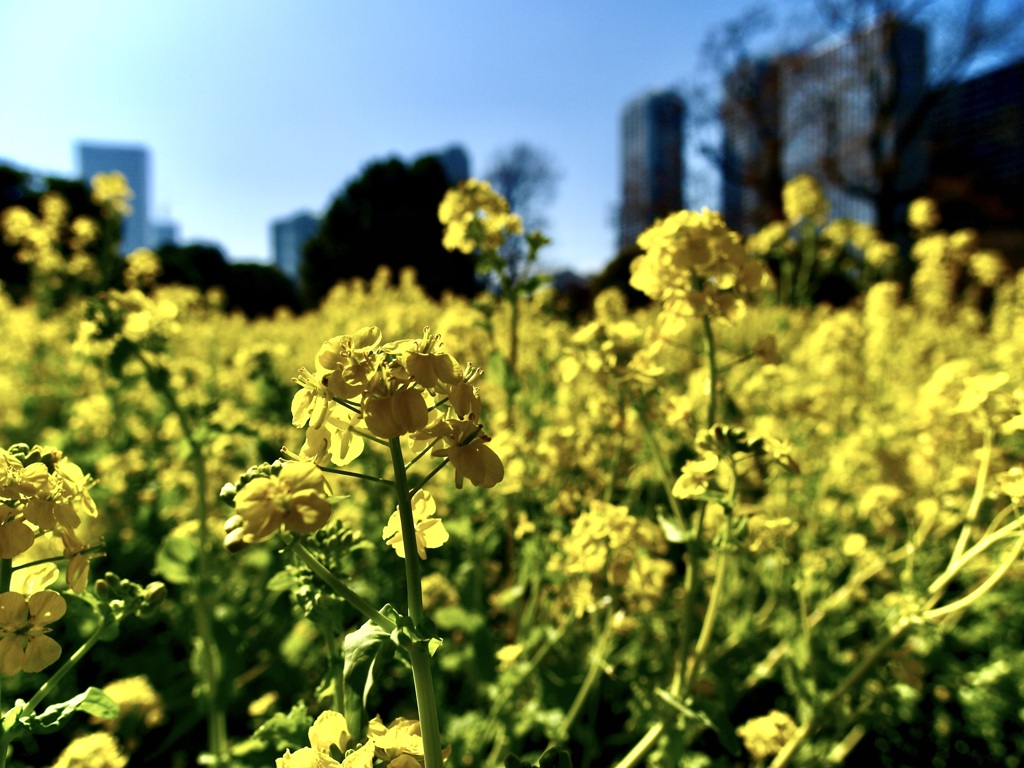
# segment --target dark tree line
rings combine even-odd
[[[382,264],[397,270],[410,266],[416,270],[419,282],[430,295],[438,297],[445,291],[466,295],[476,294],[479,288],[472,257],[459,253],[450,253],[441,246],[442,229],[437,217],[437,209],[447,189],[459,179],[450,179],[439,157],[427,156],[408,164],[394,158],[372,163],[334,199],[322,221],[319,232],[305,247],[302,278],[305,301],[312,306],[319,302],[337,281],[355,277],[370,278]]]

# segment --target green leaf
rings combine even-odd
[[[192,565],[198,554],[195,544],[191,539],[175,536],[167,536],[161,543],[157,551],[155,558],[154,572],[160,576],[168,583],[181,585],[190,583],[192,579],[194,570]]]
[[[46,734],[54,732],[63,727],[74,713],[80,711],[104,720],[115,719],[121,713],[118,704],[99,688],[89,687],[86,691],[71,699],[62,703],[52,705],[38,715],[19,716],[18,723],[34,734]]]
[[[376,666],[374,662],[382,645],[394,646],[384,641],[389,638],[390,634],[372,622],[368,621],[358,629],[346,635],[343,644],[344,661],[342,673],[344,712],[351,733],[358,734],[363,733],[367,725],[365,702],[372,687],[373,674]]]
[[[266,588],[269,592],[282,592],[287,591],[292,587],[295,582],[292,574],[286,571],[279,571],[267,581]]]

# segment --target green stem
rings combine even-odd
[[[36,692],[20,712],[22,716],[31,715],[39,704],[52,692],[56,689],[60,682],[81,660],[98,641],[106,623],[105,618],[101,613],[97,612],[98,622],[97,627],[81,646],[64,662]],[[0,732],[0,768],[5,768],[11,741],[8,732]],[[5,562],[9,565],[8,560],[0,561],[0,569]],[[0,573],[0,581],[3,581],[3,573]],[[4,714],[1,707],[0,714]],[[9,581],[9,572],[7,576]]]
[[[507,426],[510,432],[514,427],[515,422],[514,411],[514,404],[518,382],[517,378],[518,350],[519,300],[518,290],[516,286],[512,286],[507,294],[511,309],[510,325],[509,356],[509,367],[505,379],[505,383],[507,402]]]
[[[410,489],[410,497],[423,488],[429,480],[441,470],[445,466],[449,463],[449,458],[445,458],[437,465],[414,487]]]
[[[325,472],[354,478],[368,481],[391,485],[391,481],[386,479],[367,474],[330,467],[317,465],[318,468]]]
[[[810,280],[813,269],[816,246],[816,235],[814,222],[806,218],[802,224],[800,263],[796,281],[796,287],[794,291],[794,303],[803,305],[810,304]]]
[[[105,617],[97,611],[98,622],[94,631],[85,641],[42,685],[24,707],[22,714],[26,716],[32,714],[37,706],[52,692],[56,689],[60,682],[81,660],[91,649],[95,645],[106,625]]]
[[[395,630],[396,625],[393,621],[382,614],[364,598],[350,588],[339,579],[318,559],[305,546],[300,539],[294,538],[288,544],[288,548],[298,556],[309,569],[335,592],[366,618],[389,633]]]
[[[408,615],[416,629],[422,626],[425,618],[422,600],[421,569],[416,542],[415,522],[412,511],[411,498],[400,439],[396,437],[389,440],[394,474],[394,484],[403,539]],[[413,678],[424,748],[425,768],[442,768],[440,730],[428,648],[425,641],[415,640],[404,645],[408,653],[413,670]]]
[[[865,678],[870,671],[897,642],[902,639],[912,625],[909,620],[901,620],[882,641],[876,644],[854,669],[845,678],[825,702],[815,707],[810,717],[796,732],[776,756],[768,768],[782,768],[789,763],[800,746],[811,736],[818,726],[822,714],[830,713],[840,700]]]
[[[590,662],[586,675],[569,709],[557,729],[552,743],[548,745],[550,748],[566,740],[570,730],[587,698],[598,679],[606,658],[613,627],[613,611],[609,608],[606,612],[604,628],[591,655]]]
[[[960,557],[966,548],[983,499],[992,452],[993,430],[989,427],[984,430],[981,460],[971,501],[956,543],[952,552],[947,570],[952,569],[953,565]]]
[[[208,525],[207,488],[208,484],[203,450],[190,421],[167,382],[169,377],[154,376],[155,369],[140,349],[135,349],[136,356],[150,375],[147,377],[154,389],[164,396],[171,410],[177,417],[190,450],[190,458],[197,485],[197,498],[195,515],[199,528],[199,543],[195,577],[193,610],[196,629],[200,642],[200,664],[206,692],[208,749],[213,754],[213,766],[221,765],[228,751],[228,741],[226,715],[221,700],[222,659],[213,628],[213,612],[207,598],[207,588],[211,585],[209,560],[211,547]]]
[[[658,721],[652,726],[648,730],[634,746],[625,757],[616,764],[615,768],[635,768],[644,758],[665,730],[665,725],[663,721]]]
[[[688,695],[693,692],[698,681],[702,666],[709,648],[717,618],[726,580],[730,558],[729,549],[720,550],[718,562],[706,612],[694,651],[694,655],[687,678],[685,689]]]
[[[12,565],[12,561],[8,559],[0,559],[0,593],[2,593],[10,591],[10,583],[13,570]]]
[[[716,346],[710,318],[705,314],[703,322],[705,345],[709,368],[709,400],[707,422],[708,430],[712,427],[716,420],[718,373],[716,362]]]

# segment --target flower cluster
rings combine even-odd
[[[498,250],[509,236],[523,234],[523,223],[521,217],[510,212],[508,201],[493,189],[487,181],[468,179],[447,191],[438,208],[438,217],[444,228],[443,243],[444,249],[470,254],[478,249],[494,251]]]
[[[746,749],[755,760],[763,761],[779,752],[796,732],[797,726],[789,714],[776,710],[771,710],[768,714],[750,719],[737,728],[736,732],[742,740]]]
[[[979,247],[977,231],[969,228],[949,232],[935,229],[941,222],[936,204],[928,198],[918,198],[912,202],[908,212],[908,223],[919,235],[911,250],[911,258],[918,263],[911,282],[914,294],[923,307],[934,313],[948,312],[955,301],[962,275],[965,271],[979,289],[990,289],[997,285],[1002,277],[1009,273],[1009,266],[1000,252]]]
[[[49,625],[63,616],[66,606],[62,596],[45,588],[58,579],[59,571],[53,560],[63,558],[67,559],[66,582],[75,592],[83,593],[88,581],[90,550],[78,537],[84,518],[96,518],[97,510],[89,492],[93,480],[77,466],[55,449],[17,444],[8,449],[0,449],[0,558],[17,563],[9,590],[0,594],[0,674],[9,675],[22,671],[36,672],[52,664],[60,655],[60,646],[48,636]]]
[[[93,219],[79,214],[69,221],[70,206],[63,196],[55,192],[48,192],[39,197],[38,215],[21,205],[7,207],[0,216],[0,227],[4,242],[17,248],[15,258],[20,262],[31,266],[34,273],[51,288],[59,287],[65,275],[78,278],[93,285],[100,279],[95,257],[87,251],[100,235],[99,224]]]
[[[296,382],[302,386],[292,400],[293,425],[306,428],[306,439],[299,456],[319,463],[329,458],[340,467],[357,457],[362,449],[361,433],[383,440],[405,437],[431,448],[432,456],[446,459],[454,467],[456,487],[461,488],[466,478],[479,487],[492,487],[503,479],[504,471],[500,458],[486,445],[489,440],[479,422],[481,403],[475,382],[483,371],[469,364],[463,365],[441,349],[440,337],[426,329],[422,338],[384,342],[380,329],[374,326],[361,328],[352,335],[335,336],[323,343],[317,355],[315,371],[300,369]]]
[[[120,217],[125,217],[131,215],[132,207],[129,201],[134,197],[133,193],[124,174],[118,171],[107,173],[97,173],[91,179],[92,201],[102,208]]]
[[[231,550],[266,539],[283,529],[299,534],[311,533],[323,527],[331,517],[332,510],[326,495],[327,487],[326,480],[321,470],[310,462],[300,461],[276,462],[267,474],[250,478],[234,495],[233,501],[235,512],[225,523],[225,546]]]
[[[669,578],[675,567],[672,562],[661,556],[667,553],[667,544],[658,523],[631,515],[627,507],[593,499],[588,509],[576,518],[559,551],[552,555],[547,566],[548,571],[568,577],[567,596],[570,610],[578,617],[593,611],[616,592],[634,615],[649,612],[663,595]]]
[[[749,259],[739,235],[728,228],[720,214],[705,209],[700,212],[682,210],[658,221],[638,236],[637,244],[645,252],[632,261],[630,285],[652,299],[662,302],[664,313],[679,322],[691,317],[713,317],[736,318],[745,312],[745,299],[761,288],[768,276],[761,261]]]
[[[320,714],[308,732],[310,746],[301,748],[294,752],[287,750],[276,762],[276,768],[371,768],[379,761],[387,768],[421,768],[424,758],[423,743],[419,721],[399,718],[385,726],[378,714],[368,724],[368,738],[361,746],[354,748],[350,746],[354,740],[349,732],[348,722],[342,714],[328,709]]]
[[[828,218],[829,204],[816,180],[808,174],[800,174],[789,181],[784,185],[782,193],[783,211],[788,222],[795,224],[805,221],[810,221],[820,225]]]

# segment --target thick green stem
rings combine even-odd
[[[408,615],[417,630],[422,626],[425,618],[422,600],[421,569],[416,540],[415,522],[413,517],[410,492],[400,438],[391,438],[390,443],[396,496],[403,539]],[[440,730],[427,641],[417,639],[405,645],[413,670],[413,678],[424,748],[425,768],[442,768]]]
[[[8,559],[0,559],[0,593],[2,593],[10,591],[10,583],[13,570],[12,565],[12,561]]]

